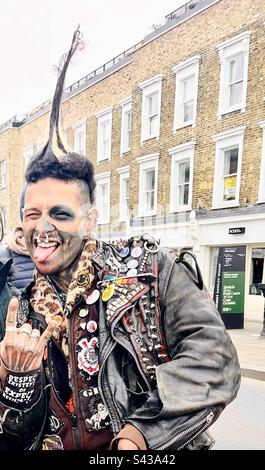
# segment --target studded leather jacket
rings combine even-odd
[[[97,302],[99,346],[99,373],[97,377],[97,386],[102,402],[107,410],[109,426],[99,434],[98,448],[103,448],[112,436],[117,436],[127,422],[142,432],[148,448],[155,449],[208,448],[210,443],[204,438],[204,432],[217,418],[226,405],[235,398],[240,384],[240,370],[236,351],[210,296],[202,284],[199,273],[192,270],[186,262],[179,262],[175,255],[164,249],[159,249],[155,241],[146,236],[131,241],[126,252],[121,252],[109,245],[100,243],[93,260],[98,274],[97,286],[102,292]],[[86,448],[84,443],[89,439],[84,423],[85,417],[80,405],[78,412],[71,415],[62,412],[62,392],[67,389],[68,378],[64,371],[62,355],[57,354],[55,346],[51,340],[48,349],[48,355],[44,370],[47,395],[43,390],[37,402],[24,412],[13,409],[5,414],[6,408],[0,404],[2,436],[10,435],[25,448],[38,448],[53,416],[62,427],[55,432],[63,443],[63,448]],[[132,259],[137,259],[137,270],[126,273],[124,265],[134,270]],[[43,322],[30,311],[30,317],[44,327]],[[76,350],[75,335],[73,335],[70,349]],[[76,382],[77,394],[82,392],[82,384]],[[63,436],[70,434],[71,443],[67,443]],[[36,415],[38,415],[38,426],[36,426]],[[75,308],[83,308],[81,304]]]

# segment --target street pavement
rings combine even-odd
[[[263,327],[262,323],[254,321],[245,321],[244,329],[232,330],[227,330],[237,350],[242,376],[252,378],[259,380],[265,381],[265,336],[260,336]]]
[[[216,441],[212,449],[213,450],[265,450],[265,381],[262,381],[243,377],[238,394],[234,401],[228,405],[217,420],[211,427],[209,431]]]

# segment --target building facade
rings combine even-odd
[[[257,284],[265,280],[265,84],[265,5],[263,0],[190,0],[187,4],[168,15],[164,25],[144,38],[141,42],[65,90],[62,108],[62,127],[69,146],[84,154],[94,163],[97,183],[96,198],[99,215],[98,236],[106,240],[118,238],[145,231],[153,234],[160,239],[162,245],[175,249],[192,248],[197,256],[208,288],[213,291],[218,248],[226,246],[246,246],[245,285],[245,314],[248,319],[262,319],[264,298],[257,294]],[[0,204],[7,232],[19,222],[18,205],[25,167],[30,157],[41,148],[47,136],[49,103],[45,103],[24,117],[12,119],[0,127]]]

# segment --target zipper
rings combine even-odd
[[[80,432],[78,426],[77,412],[78,408],[77,409],[76,390],[76,386],[73,372],[72,361],[73,356],[72,351],[72,340],[70,320],[68,316],[67,321],[67,334],[69,341],[68,340],[69,354],[69,363],[68,363],[70,371],[70,387],[72,391],[73,398],[75,410],[75,413],[69,413],[71,419],[74,438],[76,446],[76,449],[80,449]]]
[[[201,428],[190,438],[183,444],[176,449],[179,450],[184,448],[182,447],[184,447],[193,440],[206,429],[209,427],[213,420],[214,416],[214,415],[213,411],[208,412],[207,410],[207,414],[202,417],[199,421],[188,428],[177,434],[169,440],[167,441],[163,444],[158,447],[155,448],[155,450],[164,450],[176,441],[184,437],[191,432],[195,430],[199,427],[206,421],[205,425]]]
[[[115,337],[114,332],[114,328],[117,323],[120,319],[132,306],[131,305],[121,312],[119,316],[115,319],[115,324],[114,322],[111,326],[111,334],[114,340],[128,351],[131,356],[133,357],[136,364],[138,370],[145,383],[146,384],[149,391],[152,391],[151,387],[147,379],[140,366],[138,358],[133,348],[129,348],[123,341],[120,341]]]
[[[106,408],[108,410],[112,426],[112,429],[114,434],[118,434],[120,432],[121,428],[121,420],[118,413],[117,408],[114,401],[112,399],[108,400],[103,391],[103,373],[106,362],[109,356],[115,347],[116,345],[115,343],[111,343],[109,348],[108,348],[104,358],[101,363],[99,370],[98,377],[98,385],[101,396],[101,397]],[[105,392],[107,388],[105,384]],[[111,396],[110,392],[109,395]]]

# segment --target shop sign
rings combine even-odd
[[[216,277],[214,293],[214,299],[216,306],[220,313],[227,327],[240,328],[243,323],[244,307],[245,274],[245,264],[246,246],[236,246],[234,247],[220,247],[218,256]]]

